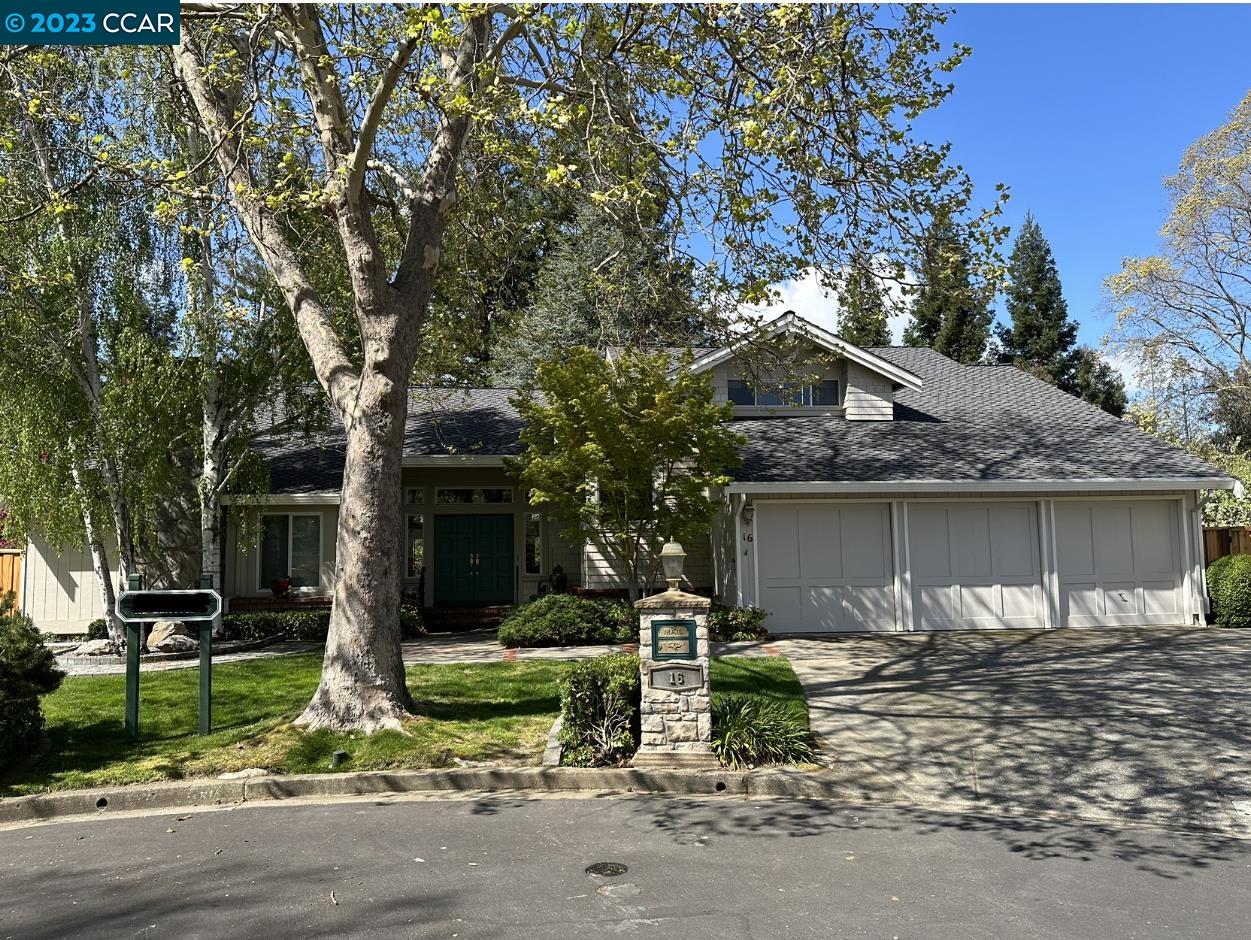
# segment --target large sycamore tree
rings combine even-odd
[[[399,646],[400,470],[410,373],[426,350],[429,315],[449,234],[491,203],[473,198],[499,179],[578,193],[625,225],[664,225],[674,252],[690,255],[716,282],[727,307],[764,300],[768,286],[810,266],[836,271],[854,252],[908,259],[924,221],[940,211],[970,242],[992,247],[990,216],[969,211],[973,187],[946,151],[912,136],[910,122],[942,101],[965,48],[944,49],[934,34],[946,15],[929,7],[628,5],[302,5],[226,6],[185,6],[181,40],[171,53],[172,70],[229,198],[291,309],[319,381],[345,431],[346,449],[333,612],[321,683],[298,722],[305,726],[372,730],[399,726],[411,707]],[[351,297],[349,310],[337,311],[323,296],[299,221],[313,218],[332,225]]]

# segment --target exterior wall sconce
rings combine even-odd
[[[749,524],[753,521],[755,513],[755,506],[751,502],[744,505],[741,513],[743,521]]]

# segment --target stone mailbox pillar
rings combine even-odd
[[[635,602],[640,618],[639,652],[641,663],[641,743],[633,761],[636,767],[655,767],[702,768],[719,766],[710,746],[712,737],[709,674],[709,647],[707,619],[711,601],[707,598],[672,590]]]

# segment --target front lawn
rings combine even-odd
[[[757,657],[733,656],[712,660],[710,679],[713,701],[730,694],[743,694],[781,703],[803,717],[804,724],[808,721],[807,703],[802,688],[789,661],[783,657]]]
[[[127,742],[123,733],[124,676],[71,677],[43,701],[52,751],[25,774],[0,781],[0,797],[50,790],[206,776],[255,766],[283,773],[328,772],[332,751],[342,748],[350,754],[343,771],[453,766],[456,759],[518,765],[536,764],[559,708],[558,680],[568,663],[532,662],[408,666],[409,686],[418,702],[418,713],[404,734],[390,731],[362,738],[327,732],[303,733],[289,726],[315,690],[323,661],[320,652],[221,665],[213,669],[214,733],[203,738],[197,734],[198,670],[189,669],[144,673],[141,678],[139,742]]]

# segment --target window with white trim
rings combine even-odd
[[[424,565],[424,515],[417,513],[409,513],[406,518],[406,577],[415,579],[421,576]]]
[[[435,500],[436,504],[509,504],[513,502],[513,491],[511,487],[441,487],[436,489]]]
[[[837,407],[840,402],[840,384],[838,380],[826,380],[816,383],[786,383],[780,386],[757,388],[744,379],[729,379],[728,384],[728,399],[732,404],[746,406],[803,407]]]
[[[278,513],[262,515],[261,522],[259,588],[266,591],[274,580],[290,579],[291,589],[316,589],[320,587],[321,551],[321,514],[309,513]]]
[[[542,574],[542,537],[541,533],[542,521],[541,512],[531,511],[526,514],[525,523],[525,574]]]

